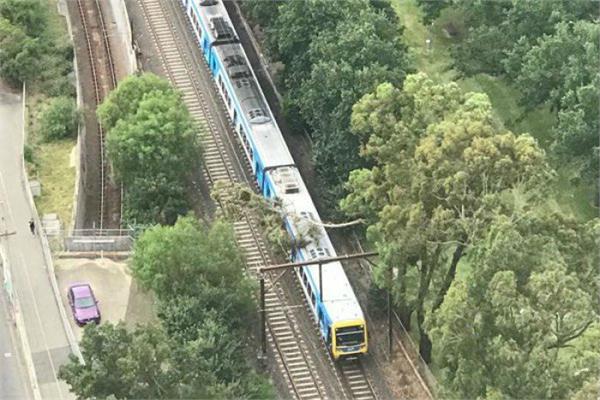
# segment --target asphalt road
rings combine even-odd
[[[0,296],[0,361],[0,399],[7,400],[17,400],[28,399],[32,397],[27,374],[15,330],[7,302],[3,292]]]
[[[0,218],[5,229],[16,234],[3,238],[1,242],[12,272],[13,286],[19,300],[30,350],[24,352],[30,353],[42,398],[55,399],[70,399],[74,397],[68,390],[66,383],[57,379],[59,366],[67,361],[70,347],[50,281],[40,238],[29,231],[28,221],[34,215],[26,194],[21,164],[22,134],[22,100],[19,94],[9,93],[0,86]]]

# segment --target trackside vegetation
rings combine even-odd
[[[35,200],[40,214],[51,212],[58,214],[63,226],[69,226],[72,213],[72,201],[75,179],[75,169],[70,161],[75,141],[79,119],[74,97],[75,89],[73,82],[73,50],[64,17],[59,14],[54,1],[30,0],[0,0],[0,77],[2,81],[17,90],[26,85],[26,120],[27,142],[25,150],[25,158],[28,176],[41,182],[43,195]]]
[[[358,154],[360,139],[350,133],[350,118],[352,106],[365,94],[372,91],[379,83],[388,82],[401,85],[409,65],[406,55],[406,49],[400,40],[402,31],[393,11],[387,2],[358,0],[268,2],[259,0],[251,0],[240,3],[254,23],[261,26],[266,36],[265,48],[271,59],[284,65],[283,71],[277,78],[284,95],[284,112],[297,133],[308,132],[313,141],[313,158],[317,174],[321,182],[321,194],[327,205],[322,214],[327,215],[336,210],[338,201],[344,193],[344,183],[350,171],[365,164]]]
[[[256,310],[252,294],[254,286],[244,274],[243,258],[235,243],[232,226],[218,221],[210,226],[201,223],[191,217],[181,217],[174,226],[157,226],[146,231],[136,242],[131,267],[133,274],[145,288],[152,290],[159,300],[159,324],[140,326],[130,332],[122,325],[105,324],[86,327],[81,346],[86,365],[81,365],[75,357],[60,370],[60,377],[66,380],[79,398],[103,398],[113,396],[118,399],[153,398],[268,399],[274,397],[273,390],[267,378],[256,373],[249,361],[252,324]]]
[[[190,200],[186,197],[186,186],[189,184],[192,172],[200,168],[201,152],[197,129],[179,93],[167,81],[153,74],[148,73],[141,75],[128,77],[119,83],[118,87],[110,93],[97,110],[99,121],[107,132],[107,148],[114,179],[125,187],[124,206],[124,217],[128,222],[136,224],[173,224],[179,215],[185,215],[191,208]]]
[[[429,28],[420,25],[418,8],[411,1],[395,1],[394,11],[413,30],[396,42],[385,27],[399,23],[386,2],[362,2],[363,12],[358,3],[309,0],[301,2],[285,2],[275,6],[259,1],[244,1],[242,8],[259,32],[268,56],[284,66],[277,76],[285,97],[283,105],[293,125],[309,131],[314,141],[314,158],[317,171],[331,189],[342,180],[347,186],[330,191],[331,198],[341,198],[340,208],[346,215],[366,219],[365,238],[381,255],[372,277],[377,287],[391,290],[396,308],[406,328],[418,340],[420,353],[437,374],[441,398],[515,399],[592,398],[600,387],[599,271],[600,220],[593,217],[598,205],[598,131],[600,80],[598,1],[416,1]],[[588,186],[587,207],[570,207],[576,191]],[[361,16],[345,21],[345,17],[362,14],[373,24],[374,35],[361,28]],[[386,54],[393,54],[397,63],[382,75],[376,66],[388,66]],[[433,29],[442,30],[445,37],[426,40]],[[356,61],[344,69],[346,60],[372,60],[368,67]],[[366,87],[361,72],[370,73],[371,90]],[[385,55],[376,38],[388,38]],[[346,22],[353,24],[354,32],[343,31]],[[411,73],[415,67],[433,74]],[[484,88],[491,94],[470,93]],[[406,48],[403,39],[416,48]]]
[[[599,221],[580,222],[547,205],[556,175],[547,161],[546,154],[528,134],[515,135],[498,123],[486,94],[462,92],[456,84],[436,84],[423,74],[408,75],[402,90],[385,83],[355,105],[352,120],[353,132],[369,138],[361,153],[373,164],[372,168],[356,170],[351,173],[348,185],[350,193],[340,204],[348,214],[370,219],[366,236],[380,252],[381,262],[373,273],[377,285],[391,290],[404,326],[410,329],[415,322],[421,355],[426,362],[436,360],[442,369],[443,394],[452,397],[566,398],[576,394],[583,385],[597,377],[600,346],[589,341],[597,329],[598,245]],[[459,265],[466,259],[471,268],[458,276]]]
[[[73,51],[71,41],[65,39],[66,32],[60,33],[55,30],[49,19],[49,2],[38,0],[0,0],[0,7],[0,75],[7,83],[19,88],[24,81],[32,88],[50,96],[71,96],[76,92],[69,76],[73,71]]]

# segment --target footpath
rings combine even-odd
[[[59,367],[67,361],[70,353],[79,351],[58,296],[55,277],[50,254],[46,239],[40,235],[40,220],[35,209],[23,167],[22,157],[24,136],[23,101],[21,94],[12,93],[0,86],[0,231],[12,233],[1,238],[0,243],[11,278],[10,286],[15,301],[12,305],[33,393],[35,399],[74,399],[65,382],[58,380],[57,376]],[[30,232],[29,221],[33,217],[37,231],[35,235]]]

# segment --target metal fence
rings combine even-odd
[[[52,250],[58,252],[130,252],[133,247],[135,232],[133,229],[77,229],[70,232],[64,231],[60,231],[48,239]]]

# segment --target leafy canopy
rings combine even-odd
[[[270,55],[285,66],[281,78],[284,94],[284,110],[298,131],[307,130],[313,138],[313,157],[317,173],[323,188],[321,196],[327,204],[329,210],[335,210],[338,201],[344,193],[343,185],[350,171],[366,164],[358,155],[360,141],[350,131],[350,118],[352,106],[365,94],[372,91],[380,83],[386,81],[400,85],[408,68],[406,49],[400,39],[402,29],[389,3],[364,0],[310,0],[283,2],[276,5],[265,2],[252,2],[245,7],[253,18],[264,27],[266,35],[266,42]]]
[[[101,124],[108,130],[107,143],[108,154],[116,180],[124,184],[126,189],[125,193],[126,217],[139,223],[174,223],[178,215],[184,215],[191,206],[186,196],[186,186],[193,171],[199,167],[200,147],[194,123],[179,93],[172,88],[168,82],[151,74],[127,77],[105,100],[98,108],[97,112]]]
[[[421,355],[429,361],[431,346],[423,325],[427,309],[434,310],[440,306],[455,276],[457,266],[465,251],[484,229],[493,211],[500,207],[502,194],[513,190],[539,186],[553,175],[546,164],[544,153],[529,135],[517,136],[503,128],[494,116],[486,95],[474,93],[463,94],[455,84],[436,85],[422,73],[407,77],[402,92],[390,84],[380,85],[375,92],[366,96],[353,108],[352,125],[355,133],[367,138],[362,154],[375,164],[372,168],[355,170],[350,175],[348,186],[349,194],[340,205],[348,214],[369,217],[370,223],[366,234],[379,250],[383,262],[375,272],[375,280],[380,287],[392,287],[405,324],[410,326],[411,314],[416,311],[421,340]],[[393,268],[396,277],[391,283],[390,274]]]
[[[244,265],[242,256],[235,242],[232,227],[222,222],[216,222],[209,227],[189,217],[179,218],[175,226],[156,226],[146,231],[136,242],[131,266],[134,275],[144,287],[152,289],[160,299],[167,299],[176,296],[196,296],[205,284],[214,287],[235,288],[245,281],[243,273]]]
[[[79,114],[74,100],[64,96],[51,99],[49,103],[42,112],[40,118],[40,131],[43,137],[47,140],[52,140],[75,137],[77,134],[77,130],[79,119]]]
[[[473,269],[467,279],[455,282],[440,309],[430,316],[428,323],[435,345],[447,394],[451,398],[475,398],[493,395],[505,398],[570,398],[598,374],[598,360],[600,349],[597,339],[587,342],[593,326],[598,328],[597,301],[598,274],[595,267],[599,261],[597,252],[588,253],[590,239],[597,243],[598,221],[582,224],[558,214],[539,209],[535,211],[518,211],[511,216],[499,215],[494,219],[485,238],[474,247],[471,262]]]

